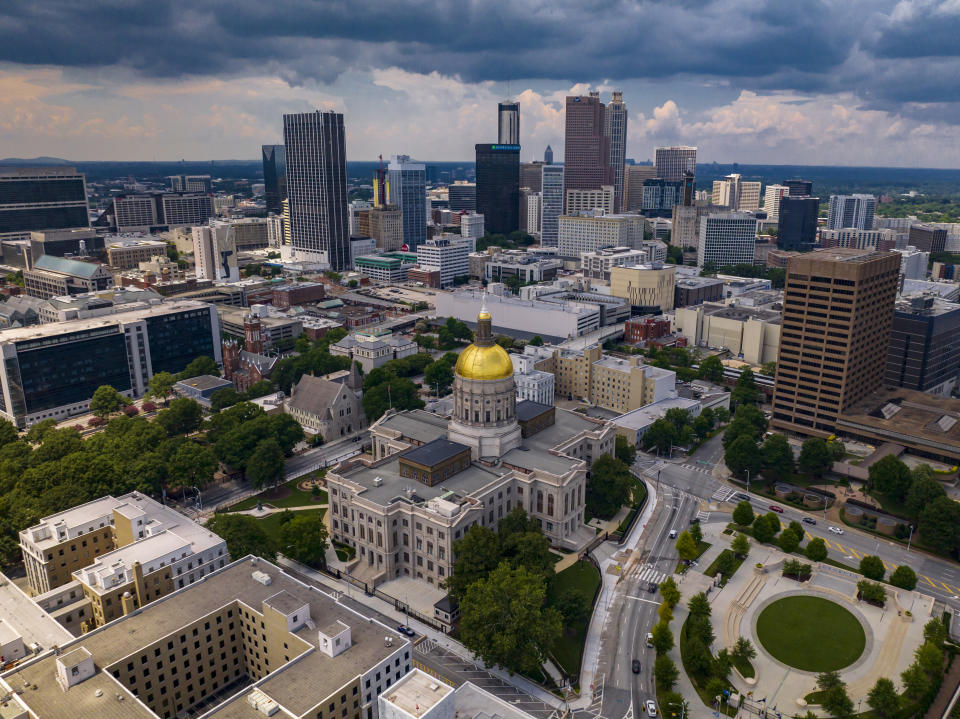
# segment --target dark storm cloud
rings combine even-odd
[[[960,56],[959,19],[924,1],[902,21],[893,12],[894,0],[809,0],[802,2],[750,0],[391,0],[294,0],[272,3],[261,0],[97,0],[8,0],[0,5],[0,62],[84,68],[122,67],[152,78],[272,72],[295,84],[309,80],[331,81],[348,68],[397,66],[410,72],[438,72],[474,81],[516,78],[557,80],[698,78],[729,80],[743,87],[811,92],[854,91],[873,103],[943,101],[947,79],[933,68],[945,62],[926,55]]]

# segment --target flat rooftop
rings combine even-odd
[[[178,381],[175,385],[180,385],[201,391],[217,388],[232,386],[232,382],[223,378],[210,375],[202,375]]]
[[[0,605],[2,612],[0,619],[0,626],[22,638],[25,644],[38,643],[44,650],[56,645],[64,644],[73,638],[72,634],[24,593],[14,582],[4,575],[0,573]]]
[[[696,400],[677,397],[655,402],[622,415],[613,420],[617,426],[633,430],[645,428],[665,415],[666,411],[674,408],[689,409],[700,403]]]
[[[417,669],[412,671],[382,695],[385,702],[393,705],[400,709],[408,715],[419,718],[428,712],[442,700],[455,691],[452,687]]]
[[[468,446],[441,437],[416,448],[406,451],[401,454],[404,459],[424,465],[431,466],[453,458],[465,451],[470,451]]]

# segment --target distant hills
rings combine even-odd
[[[21,158],[6,158],[0,159],[0,165],[26,166],[47,165],[74,165],[69,161],[61,158],[45,157],[29,158],[31,159]]]

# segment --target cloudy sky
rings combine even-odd
[[[0,5],[0,157],[56,156],[76,160],[259,158],[259,144],[281,141],[281,114],[328,107],[346,113],[348,157],[359,160],[403,152],[425,160],[472,160],[474,142],[496,141],[496,103],[509,92],[521,102],[522,159],[539,158],[548,142],[562,158],[564,95],[621,89],[630,112],[627,157],[650,159],[657,144],[698,144],[700,161],[784,164],[819,164],[960,167],[960,0],[485,0],[95,0],[4,0]]]

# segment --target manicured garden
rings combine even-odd
[[[283,548],[280,544],[280,531],[283,524],[290,516],[285,512],[276,512],[265,517],[256,520],[264,530],[277,544],[281,553],[283,552]],[[309,514],[317,511],[322,519],[326,510],[321,508],[316,510],[297,510],[290,513],[294,516],[299,516],[302,514]]]
[[[757,620],[757,636],[764,649],[782,663],[801,670],[815,672],[827,672],[841,669],[855,662],[864,651],[866,640],[864,629],[855,616],[837,603],[819,597],[805,596],[792,596],[775,601],[762,611]]]
[[[595,565],[588,561],[579,561],[553,576],[549,582],[546,600],[548,606],[553,606],[565,595],[572,591],[581,597],[586,603],[587,607],[592,610],[592,603],[601,582],[600,574]],[[579,674],[583,647],[592,611],[584,611],[582,620],[566,624],[560,637],[552,645],[550,653],[562,671],[572,676]]]
[[[264,505],[268,505],[279,508],[302,507],[327,503],[327,492],[319,489],[315,492],[311,490],[303,490],[298,487],[299,483],[305,481],[305,478],[297,478],[264,491],[257,495],[248,498],[229,507],[227,511],[232,512],[249,510],[256,508],[258,501]]]

